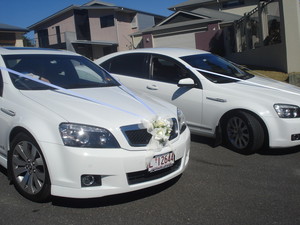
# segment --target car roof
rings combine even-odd
[[[47,54],[72,55],[78,55],[78,54],[71,52],[63,50],[53,49],[40,48],[30,47],[0,47],[0,55],[5,55],[24,54]]]
[[[140,48],[142,49],[138,49],[126,51],[116,52],[103,57],[98,60],[108,58],[110,58],[110,57],[124,54],[133,53],[147,53],[160,54],[172,57],[180,57],[198,54],[208,54],[209,52],[201,50],[196,49],[178,48]]]

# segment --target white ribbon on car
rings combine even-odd
[[[147,157],[146,162],[147,166],[154,155],[154,151],[160,151],[162,148],[162,144],[161,137],[159,138],[161,131],[152,129],[154,123],[158,122],[157,119],[158,117],[155,111],[140,98],[127,88],[121,84],[120,88],[135,99],[151,112],[154,116],[150,121],[146,119],[140,115],[130,111],[121,108],[114,105],[109,104],[77,93],[53,84],[40,80],[36,76],[36,78],[29,76],[5,67],[0,67],[0,70],[4,70],[14,74],[20,77],[22,77],[55,89],[61,91],[56,93],[62,93],[85,100],[113,109],[138,117],[142,120],[142,124],[152,136],[152,137],[148,146]],[[164,137],[164,142],[167,142]]]
[[[250,81],[241,79],[218,73],[206,70],[201,69],[194,67],[188,67],[188,69],[194,69],[200,72],[208,73],[214,75],[221,77],[227,78],[233,80],[239,81],[256,86],[270,89],[287,93],[296,95],[300,95],[299,93],[296,93],[291,91],[280,89],[281,88],[272,87],[268,85],[259,84],[255,82]]]
[[[71,96],[77,97],[94,103],[127,113],[134,116],[138,117],[142,119],[142,124],[152,136],[152,138],[148,146],[149,148],[147,152],[146,161],[146,165],[148,165],[150,161],[153,157],[155,153],[154,151],[160,151],[163,146],[169,145],[167,137],[168,132],[171,132],[168,127],[173,125],[168,124],[165,120],[157,116],[153,109],[147,105],[144,101],[124,86],[121,84],[120,88],[134,98],[150,111],[154,116],[152,120],[145,120],[142,116],[137,114],[113,105],[90,98],[79,94],[56,85],[51,84],[47,82],[33,78],[24,74],[18,72],[4,67],[0,67],[0,70],[5,70],[16,75],[29,79],[60,91]],[[244,83],[274,90],[285,92],[291,94],[300,95],[299,93],[297,93],[266,85],[260,84],[246,80],[241,79],[218,73],[193,67],[187,67],[189,70],[193,69],[202,72],[208,73],[217,76],[227,78],[233,80],[240,81]],[[161,123],[161,121],[164,121],[162,127],[155,127],[155,123]]]
[[[139,118],[143,119],[143,117],[142,116],[135,113],[121,108],[114,105],[109,104],[105,102],[102,102],[98,100],[88,97],[85,96],[61,87],[44,81],[38,79],[24,74],[5,67],[0,67],[0,70],[5,70],[18,76],[31,80],[44,85],[63,92],[64,93],[74,97],[80,98],[91,102],[117,110],[127,113]],[[147,108],[151,113],[155,114],[154,110],[144,102],[138,97],[132,93],[130,95]],[[123,89],[122,87],[123,91],[125,91],[124,87]],[[126,92],[129,94],[127,90]]]

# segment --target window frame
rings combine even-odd
[[[100,16],[100,26],[101,28],[114,27],[115,25],[115,18],[113,14],[109,14],[111,15]]]

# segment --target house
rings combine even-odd
[[[252,10],[257,7],[259,0],[190,0],[170,7],[169,9],[173,11],[191,11],[196,9],[203,8],[215,10],[225,12],[231,13],[242,16],[246,13],[251,11]]]
[[[231,60],[241,64],[251,64],[256,66],[269,67],[291,74],[300,72],[300,0],[270,0],[265,2],[260,2],[256,8],[248,13],[240,20],[235,22],[234,27],[235,39],[232,43],[232,49],[226,53],[226,57]]]
[[[65,49],[79,53],[93,59],[95,59],[112,52],[132,49],[133,45],[129,35],[141,29],[153,26],[162,21],[166,17],[150,13],[127,8],[100,1],[92,1],[80,6],[72,5],[28,27],[29,30],[33,30],[35,34],[36,44],[39,47],[44,47],[61,49]]]
[[[213,52],[220,55],[224,55],[224,48],[222,30],[232,25],[234,21],[239,20],[241,16],[225,12],[204,8],[197,8],[190,11],[178,11],[173,14],[157,25],[151,28],[140,31],[132,34],[133,40],[135,47],[180,47],[201,49]]]
[[[27,29],[5,24],[0,23],[0,46],[10,46],[23,47],[23,35],[29,31]]]
[[[182,47],[206,50],[225,57],[237,63],[248,65],[253,65],[273,68],[287,73],[300,72],[300,1],[298,0],[190,0],[173,6],[169,8],[175,12],[160,23],[153,27],[136,32],[132,36],[134,47]]]
[[[133,34],[132,36],[135,47],[180,47],[195,48],[209,51],[224,56],[228,44],[223,41],[224,37],[224,30],[226,30],[227,39],[234,39],[234,34],[232,26],[234,22],[242,18],[245,13],[254,9],[257,5],[258,0],[190,0],[170,7],[169,9],[175,12],[159,24],[152,28],[142,30]]]

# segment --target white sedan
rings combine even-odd
[[[218,142],[223,141],[233,150],[246,154],[256,152],[264,146],[270,146],[271,148],[296,146],[300,144],[300,89],[295,86],[259,76],[254,76],[222,58],[201,50],[172,48],[153,48],[151,49],[140,49],[115,53],[108,55],[96,60],[96,63],[114,75],[124,85],[135,90],[148,93],[166,100],[182,109],[186,117],[187,123],[192,133],[216,138]]]
[[[89,60],[79,55],[65,51],[23,48],[0,48],[0,165],[8,169],[8,177],[23,196],[33,201],[42,202],[48,200],[51,195],[75,198],[92,198],[138,190],[160,184],[180,175],[185,169],[189,161],[190,141],[190,132],[185,123],[184,116],[177,107],[161,100],[146,96],[142,98],[124,87],[105,71]]]

